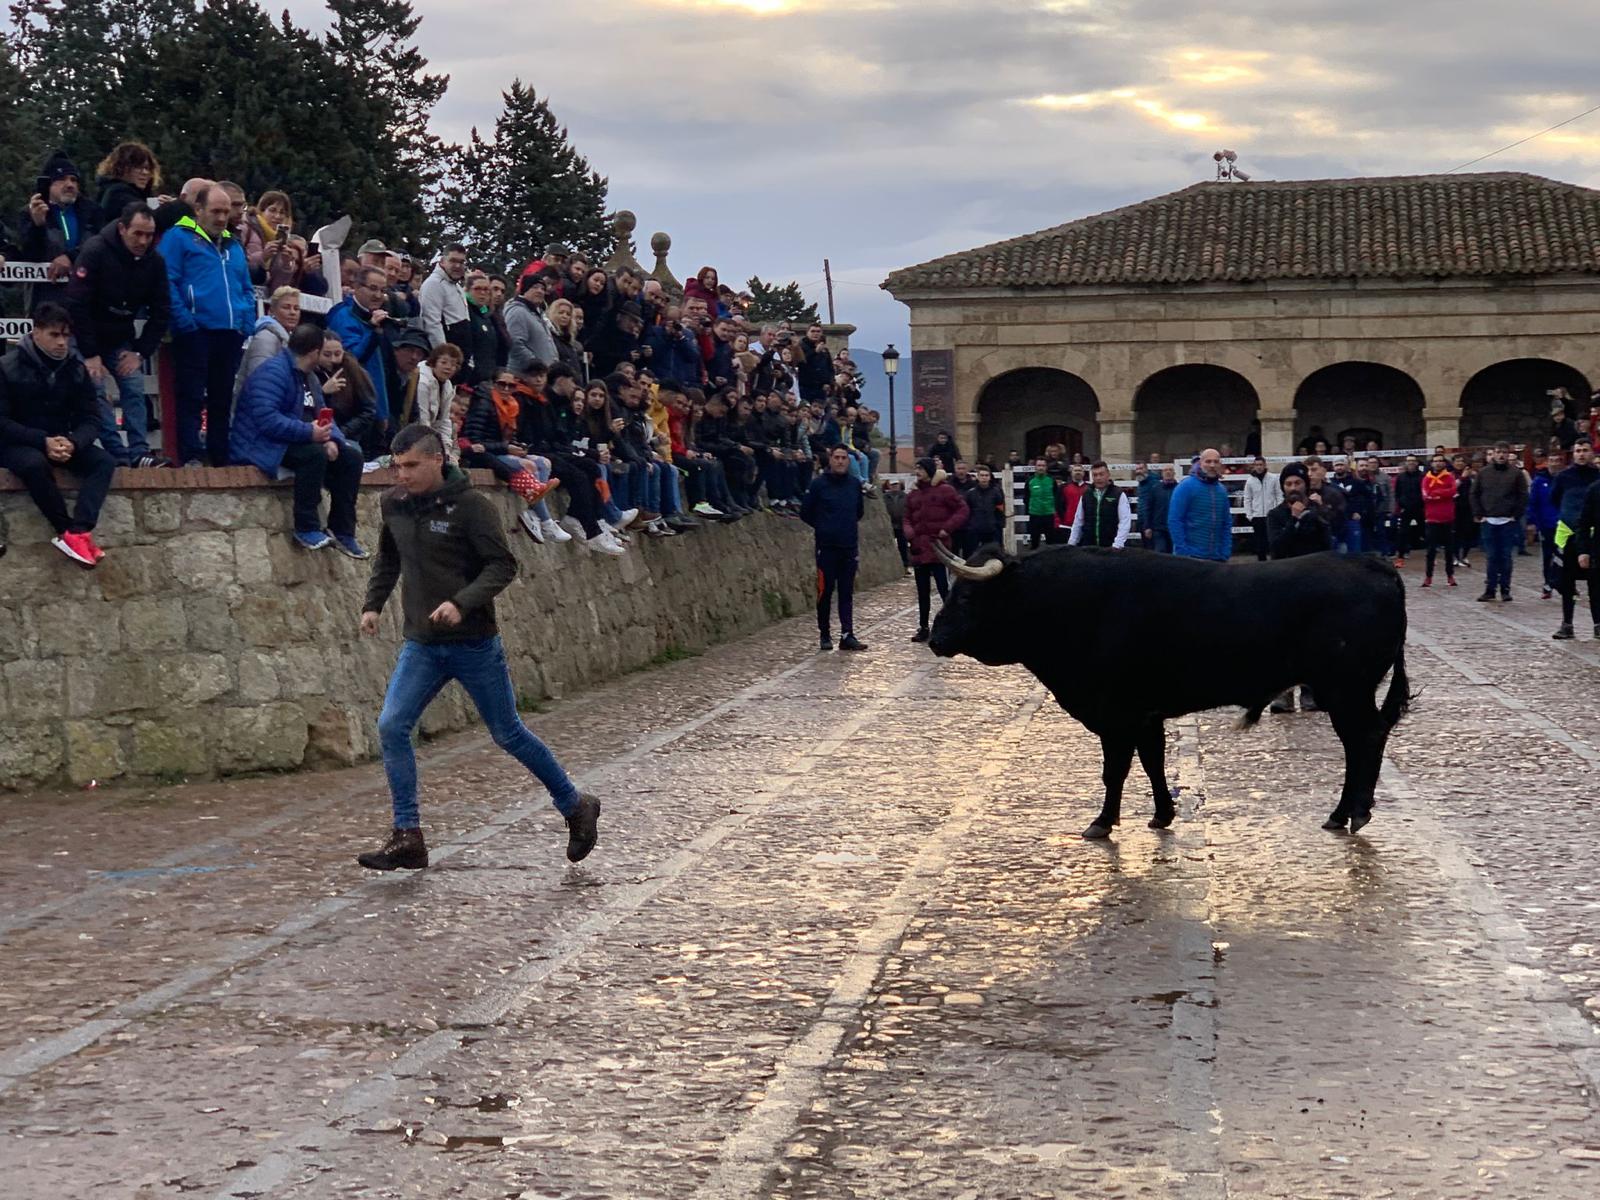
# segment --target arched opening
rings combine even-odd
[[[1192,364],[1162,369],[1144,381],[1135,396],[1135,454],[1141,461],[1153,453],[1163,459],[1189,458],[1208,447],[1218,448],[1227,456],[1242,455],[1259,407],[1257,392],[1247,379],[1230,369],[1208,364]]]
[[[1002,463],[1013,450],[1032,458],[1042,455],[1044,446],[1059,441],[1071,452],[1078,451],[1091,456],[1099,453],[1098,400],[1090,384],[1074,374],[1054,368],[1022,368],[998,376],[985,384],[978,401],[979,431],[977,453],[980,460]],[[970,454],[974,448],[963,448]]]
[[[1330,365],[1313,372],[1301,384],[1295,395],[1297,448],[1309,452],[1313,438],[1325,438],[1334,452],[1340,449],[1346,437],[1354,438],[1357,449],[1366,449],[1369,440],[1376,440],[1382,449],[1409,449],[1421,446],[1425,438],[1424,397],[1420,386],[1403,371],[1378,363],[1355,361]]]
[[[1564,388],[1572,401],[1566,406],[1570,415],[1586,411],[1591,386],[1582,374],[1574,368],[1552,360],[1531,358],[1502,361],[1477,372],[1461,392],[1461,443],[1467,447],[1485,447],[1503,439],[1516,445],[1547,441],[1552,431],[1551,409],[1560,401],[1549,393]]]

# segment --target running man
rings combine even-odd
[[[412,424],[398,432],[391,449],[400,484],[382,497],[382,531],[359,626],[363,635],[377,635],[380,615],[397,582],[402,582],[403,642],[378,723],[383,760],[393,800],[393,830],[381,850],[358,856],[359,865],[373,870],[418,869],[428,866],[428,853],[419,821],[417,770],[411,734],[427,706],[452,679],[462,683],[496,744],[522,762],[546,787],[569,827],[568,859],[577,863],[596,845],[600,800],[578,790],[549,749],[521,721],[493,606],[493,598],[513,582],[518,570],[493,502],[471,488],[465,472],[446,464],[441,439],[428,425]]]

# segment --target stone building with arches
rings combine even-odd
[[[1032,457],[1053,440],[1111,461],[1186,456],[1209,444],[1242,451],[1258,420],[1265,454],[1289,454],[1315,428],[1336,442],[1347,431],[1389,447],[1464,446],[1539,438],[1551,428],[1549,389],[1564,387],[1581,403],[1600,380],[1600,191],[1526,174],[1496,173],[1336,180],[1204,183],[1112,211],[894,272],[882,286],[910,308],[915,439],[920,447],[948,428],[968,455],[997,460],[1013,449]]]

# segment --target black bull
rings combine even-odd
[[[1231,565],[1139,551],[1061,548],[1017,559],[988,547],[968,562],[945,555],[958,580],[931,630],[930,649],[942,658],[965,654],[987,665],[1022,664],[1049,688],[1062,708],[1102,740],[1105,801],[1084,837],[1105,838],[1120,821],[1121,794],[1136,752],[1154,790],[1156,830],[1170,827],[1176,810],[1165,777],[1164,720],[1217,707],[1242,706],[1253,724],[1276,695],[1295,685],[1310,686],[1344,747],[1345,773],[1340,799],[1323,828],[1356,832],[1369,822],[1387,739],[1411,700],[1404,662],[1406,623],[1404,587],[1396,570],[1376,557],[1321,554],[1284,561]],[[1393,678],[1381,708],[1375,702],[1376,688],[1392,668]]]

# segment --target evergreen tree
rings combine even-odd
[[[793,326],[804,327],[821,321],[815,303],[807,302],[797,282],[780,285],[764,281],[758,276],[751,276],[746,286],[752,297],[747,316],[750,321],[757,324],[789,322]]]
[[[93,195],[92,169],[108,149],[123,140],[148,140],[149,129],[141,129],[133,117],[154,84],[153,61],[156,51],[193,17],[194,0],[11,0],[10,13],[13,28],[8,40],[15,63],[27,82],[23,95],[25,145],[16,148],[17,154],[40,163],[51,150],[63,147],[85,173],[84,186]],[[20,180],[10,175],[3,182],[9,200],[31,186],[38,163]]]
[[[29,187],[40,166],[33,151],[38,141],[31,126],[30,113],[24,108],[25,81],[14,63],[10,45],[0,38],[0,226],[10,228],[19,207],[27,199],[22,193]]]
[[[606,221],[607,182],[569,142],[568,132],[532,88],[517,80],[503,96],[504,109],[496,122],[492,140],[485,140],[475,128],[467,146],[461,149],[443,212],[448,232],[466,245],[474,262],[502,269],[513,269],[550,244],[560,242],[594,257],[608,254],[612,237]]]
[[[440,187],[449,160],[460,148],[446,145],[429,128],[429,115],[447,91],[449,76],[427,74],[428,61],[412,42],[422,22],[409,0],[326,0],[334,21],[325,43],[333,63],[355,85],[351,99],[356,108],[346,118],[371,148],[376,187],[401,203],[386,205],[369,219],[362,209],[361,218],[395,242],[406,242],[419,251],[435,240]]]

